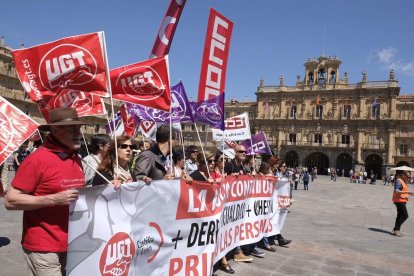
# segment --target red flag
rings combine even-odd
[[[320,95],[318,94],[316,101],[317,105],[321,104],[320,103]]]
[[[210,9],[210,12],[206,36],[201,70],[198,95],[198,102],[204,101],[210,98],[217,96],[225,91],[225,85],[226,71],[233,25],[233,23],[213,9]]]
[[[171,94],[169,82],[168,60],[168,56],[163,56],[165,57],[156,58],[133,64],[117,68],[110,71],[111,84],[112,90],[112,98],[141,105],[169,112],[171,104]]]
[[[40,135],[39,131],[36,131],[27,139],[31,142],[37,141],[41,139],[41,135]]]
[[[176,28],[178,24],[180,17],[186,2],[186,0],[176,1],[178,0],[171,0],[170,4],[164,18],[162,22],[155,41],[152,50],[150,57],[151,58],[164,56],[168,54]]]
[[[79,117],[88,116],[104,115],[106,112],[105,106],[102,99],[97,95],[76,90],[64,89],[61,93],[52,97],[45,97],[45,99],[49,98],[45,107],[38,106],[47,122],[49,117],[49,112],[54,109],[61,107],[71,107],[75,108],[77,112]]]
[[[16,71],[23,87],[33,101],[40,103],[46,103],[43,98],[46,96],[53,96],[59,93],[64,89],[74,89],[89,92],[93,92],[105,96],[107,95],[107,66],[104,57],[103,32],[95,33],[64,38],[59,40],[25,49],[21,49],[12,51],[16,67]]]
[[[28,116],[16,107],[0,96],[0,164],[1,164],[27,139],[37,130],[38,124]]]
[[[129,115],[125,105],[121,105],[120,110],[123,123],[124,127],[124,133],[128,135],[129,136],[134,137],[136,127],[133,119],[132,116]]]

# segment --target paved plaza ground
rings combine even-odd
[[[377,185],[363,184],[350,184],[347,178],[340,178],[335,182],[331,182],[327,176],[319,176],[316,182],[310,183],[310,190],[305,192],[300,184],[302,190],[294,191],[294,198],[296,202],[292,205],[282,234],[293,241],[288,248],[278,247],[275,253],[267,252],[264,258],[254,258],[253,263],[236,263],[231,260],[230,264],[236,271],[236,275],[256,276],[276,275],[414,275],[414,196],[407,205],[411,217],[403,224],[402,231],[406,236],[399,238],[391,235],[396,215],[395,206],[391,203],[392,191],[392,186],[384,186],[382,182],[377,182]],[[21,212],[5,210],[2,198],[0,199],[0,215],[1,219],[0,230],[0,275],[25,275],[26,269],[20,246],[21,224]],[[221,271],[217,271],[218,276],[229,275]]]

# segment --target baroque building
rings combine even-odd
[[[305,75],[302,80],[298,74],[295,86],[285,86],[284,77],[280,77],[279,85],[265,85],[262,79],[257,90],[257,115],[253,121],[254,132],[263,131],[267,134],[268,140],[276,150],[286,161],[289,166],[317,167],[321,173],[326,172],[328,168],[336,168],[347,173],[351,168],[357,171],[366,170],[369,174],[371,170],[379,176],[385,173],[386,168],[403,165],[414,166],[414,160],[414,95],[407,95],[399,96],[400,88],[392,70],[391,70],[387,81],[368,81],[367,73],[363,71],[361,81],[355,84],[349,83],[349,75],[345,71],[343,80],[339,75],[341,62],[337,57],[321,57],[305,61]]]

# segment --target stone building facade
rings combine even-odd
[[[414,109],[414,95],[399,96],[400,88],[392,70],[391,70],[387,81],[368,81],[367,73],[363,71],[361,81],[355,84],[349,83],[348,73],[344,73],[343,80],[339,76],[341,61],[336,57],[321,57],[305,61],[305,75],[302,80],[298,75],[295,86],[286,86],[282,76],[277,86],[266,85],[261,81],[256,93],[257,97],[257,115],[254,121],[254,131],[262,130],[266,132],[272,144],[277,151],[286,161],[290,166],[300,166],[317,167],[322,173],[329,168],[336,168],[346,173],[351,169],[373,171],[379,176],[385,172],[388,167],[403,165],[414,166]]]

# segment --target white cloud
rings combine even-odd
[[[410,76],[414,76],[414,61],[407,61],[402,59],[398,59],[397,56],[398,49],[397,49],[393,47],[390,47],[375,51],[374,50],[374,54],[371,53],[369,59],[370,60],[371,60],[373,56],[374,58],[378,62],[383,65],[384,68],[388,70],[393,69],[394,69],[396,73],[400,72],[399,73]]]
[[[397,49],[391,47],[389,48],[383,49],[377,52],[377,54],[379,62],[384,63],[388,63],[392,62],[397,52]]]

